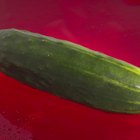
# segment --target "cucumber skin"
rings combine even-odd
[[[107,111],[123,113],[134,114],[140,113],[140,69],[130,64],[123,61],[118,60],[114,58],[98,52],[91,50],[79,45],[70,42],[49,37],[27,31],[20,30],[14,29],[4,29],[0,31],[0,71],[24,83],[33,87],[44,91],[48,91],[53,94],[88,106],[100,109]]]

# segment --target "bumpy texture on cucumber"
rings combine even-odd
[[[20,30],[14,29],[4,29],[0,31],[0,71],[24,83],[33,87],[44,91],[48,91],[53,94],[88,106],[104,110],[113,112],[126,113],[140,113],[140,69],[132,65],[101,53],[91,50],[79,45],[70,42],[49,37],[27,31]]]

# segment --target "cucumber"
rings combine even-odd
[[[18,80],[19,81],[39,90],[47,91],[53,94],[72,101],[83,104],[87,106],[99,109],[106,111],[122,113],[135,114],[140,113],[140,70],[139,68],[128,63],[89,49],[79,45],[66,41],[57,39],[39,34],[23,30],[13,29],[2,29],[0,32],[0,71]]]

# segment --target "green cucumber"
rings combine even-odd
[[[26,84],[38,89],[49,92],[53,94],[61,97],[67,99],[95,108],[100,109],[107,111],[123,113],[129,113],[133,114],[140,113],[140,69],[137,67],[125,62],[95,51],[88,49],[84,47],[67,41],[61,40],[31,32],[22,30],[12,29],[4,29],[0,31],[0,71]]]

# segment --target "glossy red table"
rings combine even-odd
[[[13,28],[24,29],[59,38],[68,40],[85,46],[92,49],[105,53],[109,55],[126,61],[137,66],[140,66],[140,0],[73,0],[69,1],[63,0],[30,0],[32,1],[25,0],[21,1],[17,0],[0,0],[0,29],[7,28]],[[134,115],[118,114],[106,112],[100,110],[92,109],[80,104],[65,100],[47,93],[29,87],[1,73],[0,74],[0,140],[103,140],[136,140],[140,139],[140,115]]]

